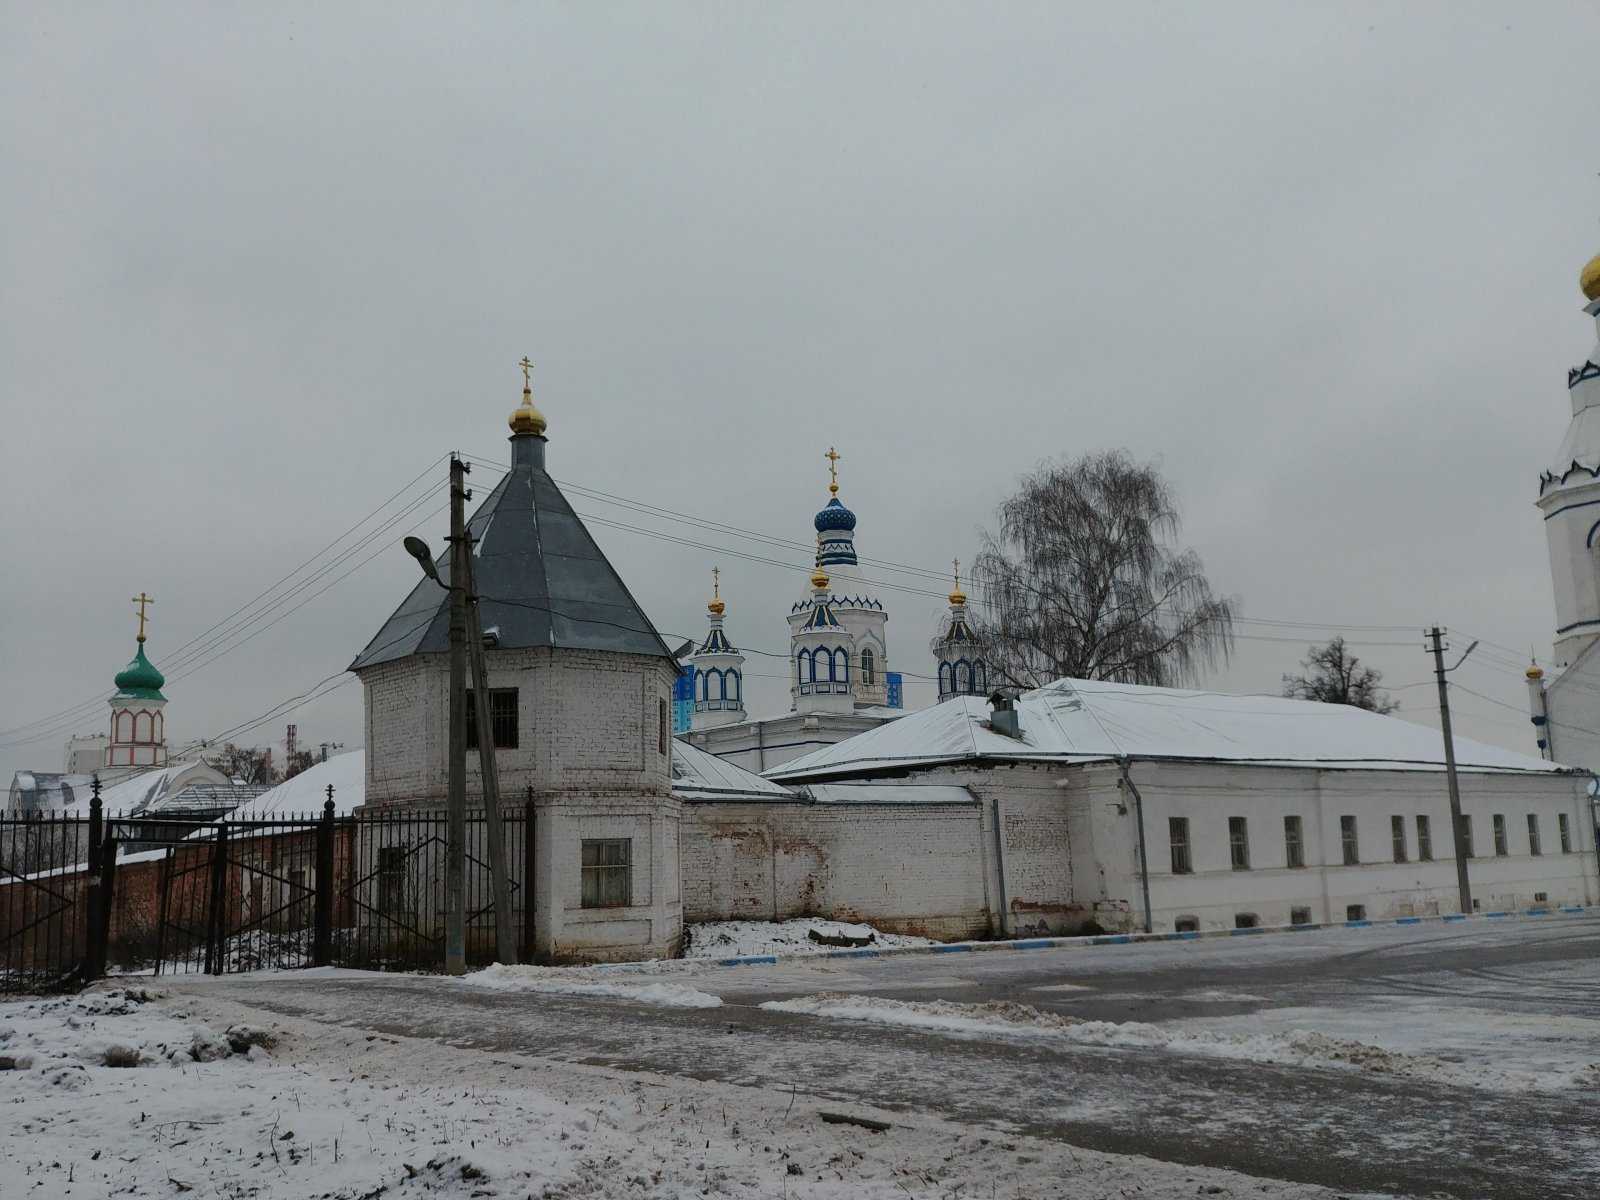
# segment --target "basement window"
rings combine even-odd
[[[489,704],[494,749],[513,749],[518,747],[518,690],[514,688],[501,689],[489,689]],[[466,744],[468,749],[477,749],[479,745],[475,696],[472,688],[466,691]]]
[[[1536,892],[1534,895],[1534,899],[1535,903],[1543,904],[1548,902],[1548,892]]]
[[[1193,933],[1199,931],[1199,922],[1197,917],[1193,915],[1182,915],[1175,920],[1175,931],[1181,933]]]
[[[588,908],[620,907],[629,905],[631,898],[631,839],[583,839],[582,847],[581,907]]]
[[[1346,916],[1346,921],[1363,921],[1367,919],[1365,906],[1360,904],[1347,905]]]
[[[1235,928],[1240,929],[1250,929],[1259,927],[1259,919],[1257,914],[1253,913],[1238,913],[1235,917]]]
[[[1312,923],[1311,911],[1310,907],[1293,907],[1291,910],[1291,925],[1307,925]]]

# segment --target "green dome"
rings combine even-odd
[[[125,668],[115,676],[114,681],[120,695],[146,699],[166,699],[159,692],[165,681],[164,677],[146,657],[143,642],[140,640],[135,658]]]

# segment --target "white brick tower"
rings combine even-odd
[[[525,379],[522,405],[511,416],[511,468],[469,520],[474,584],[480,597],[500,793],[509,806],[531,797],[536,804],[535,953],[545,961],[670,957],[681,943],[681,899],[677,853],[679,811],[670,791],[670,708],[677,667],[670,651],[545,469],[546,426]],[[444,809],[448,783],[448,556],[439,565],[444,584],[422,579],[351,666],[365,687],[368,804]],[[482,787],[476,752],[467,754],[468,808],[481,804]]]

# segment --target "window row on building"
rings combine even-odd
[[[1402,815],[1389,816],[1389,830],[1392,861],[1397,863],[1434,861],[1435,853],[1434,838],[1430,815],[1416,814],[1411,823]],[[1194,872],[1189,817],[1174,817],[1168,819],[1171,872],[1178,875]],[[1252,841],[1247,817],[1228,817],[1230,865],[1235,870],[1249,870],[1252,866]],[[1285,815],[1283,821],[1284,867],[1299,868],[1307,865],[1303,819],[1298,815]],[[1361,865],[1359,833],[1356,815],[1344,815],[1339,818],[1341,864]],[[1539,813],[1526,813],[1527,853],[1535,857],[1544,854],[1543,829]],[[1506,815],[1492,815],[1493,853],[1497,858],[1510,855]],[[1573,853],[1573,837],[1569,814],[1557,813],[1556,830],[1561,854]],[[1462,841],[1467,857],[1476,857],[1472,816],[1462,815]],[[1441,857],[1450,858],[1455,854],[1447,831]]]

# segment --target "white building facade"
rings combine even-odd
[[[772,779],[798,791],[851,781],[880,787],[939,784],[962,788],[976,801],[968,832],[950,835],[945,880],[966,876],[989,899],[989,932],[1002,935],[1143,929],[1178,931],[1444,915],[1460,909],[1447,789],[1434,731],[1344,706],[1063,680],[1016,701],[1017,735],[997,730],[985,703],[959,697],[771,772]],[[1594,825],[1583,774],[1537,759],[1458,739],[1462,803],[1470,832],[1469,871],[1478,912],[1594,903],[1598,897]]]

